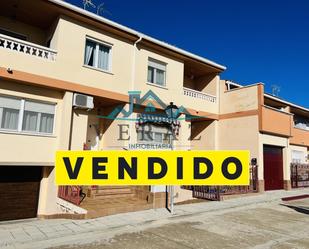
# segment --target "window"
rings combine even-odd
[[[292,151],[292,162],[295,163],[304,163],[305,161],[305,153],[301,151],[293,150]]]
[[[85,55],[84,60],[84,64],[88,66],[104,70],[105,71],[110,71],[111,69],[111,46],[106,45],[89,39],[86,39]]]
[[[25,101],[24,111],[23,118],[23,123],[22,130],[25,131],[39,132],[46,133],[52,133],[53,131],[54,115],[54,105],[47,104],[43,103],[38,103],[30,101]]]
[[[294,114],[294,125],[295,127],[300,129],[309,130],[309,119],[305,117],[301,116],[300,116],[296,114],[295,116]]]
[[[170,144],[171,140],[171,133],[168,127],[158,126],[153,125],[149,124],[146,124],[142,126],[141,127],[138,131],[137,138],[138,142],[146,143],[163,144]]]
[[[26,132],[37,133],[52,134],[53,132],[54,121],[55,111],[55,105],[51,104],[36,102],[28,100],[0,96],[0,128],[4,130],[9,130],[19,132]]]
[[[1,124],[0,128],[3,129],[13,130],[17,130],[18,126],[18,122],[20,110],[20,100],[11,98],[4,97],[0,96],[0,118]]]
[[[148,63],[148,72],[147,81],[150,83],[156,84],[161,86],[165,86],[166,82],[166,64],[153,59],[149,58]]]

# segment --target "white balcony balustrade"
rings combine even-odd
[[[56,59],[57,52],[55,50],[32,43],[18,39],[8,36],[1,34],[0,35],[0,49],[4,49],[26,54],[32,56],[44,59],[51,61],[55,61]]]
[[[183,90],[183,94],[186,96],[193,97],[191,98],[201,99],[211,102],[216,103],[216,96],[211,95],[203,92],[198,91],[184,87]]]

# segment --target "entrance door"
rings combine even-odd
[[[273,146],[264,145],[264,172],[265,190],[274,190],[283,189],[283,161],[282,148]]]
[[[30,218],[36,217],[37,215],[38,200],[39,196],[40,183],[42,176],[42,167],[35,166],[31,167],[27,166],[0,166],[0,221]]]

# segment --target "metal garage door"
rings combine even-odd
[[[32,218],[37,216],[38,198],[39,197],[40,181],[42,177],[42,167],[16,166],[0,166],[0,221],[17,219]]]
[[[272,190],[283,189],[283,160],[282,149],[281,147],[269,146],[265,146],[264,144],[264,174],[265,190]]]

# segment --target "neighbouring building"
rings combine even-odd
[[[260,191],[291,188],[290,163],[304,164],[308,163],[309,131],[309,110],[265,93],[263,83],[244,86],[220,79],[220,75],[226,68],[219,64],[175,47],[59,0],[31,0],[27,1],[1,1],[0,6],[0,208],[0,220],[5,220],[35,217],[64,217],[70,215],[77,217],[90,217],[150,208],[164,207],[167,198],[166,186],[99,186],[57,187],[54,183],[54,158],[56,150],[110,150],[139,149],[146,145],[169,149],[168,145],[184,150],[232,150],[241,149],[250,150],[252,165],[257,165],[254,177],[255,190]],[[175,126],[177,139],[172,145],[169,120],[156,118],[155,114],[164,114],[164,107],[171,102],[181,108],[181,118]],[[195,187],[175,188],[175,202],[181,202],[192,199]],[[142,130],[151,127],[151,139],[144,139]]]

